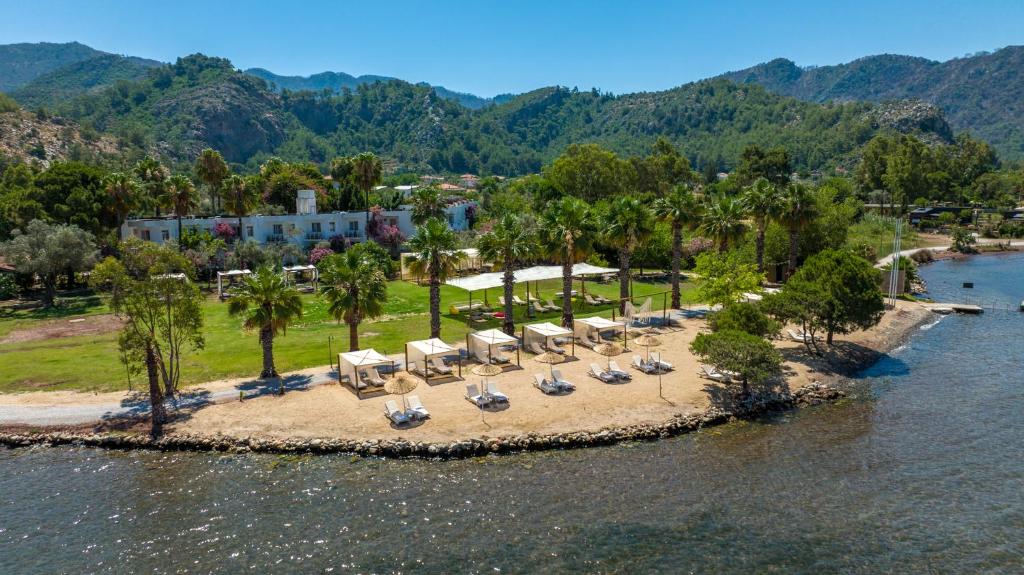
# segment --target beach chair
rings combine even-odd
[[[429,371],[421,368],[420,368],[417,362],[410,362],[407,366],[407,371],[415,375],[426,378],[429,377]]]
[[[490,399],[480,393],[478,386],[475,384],[467,384],[465,398],[479,407],[483,407],[490,403]]]
[[[380,379],[379,376],[376,378],[370,374],[368,370],[364,370],[359,372],[359,379],[362,386],[359,388],[362,389],[368,386],[382,386],[384,383],[383,379]]]
[[[793,330],[791,329],[787,331],[789,335],[792,340],[801,343],[813,343],[813,338],[808,334],[802,330]]]
[[[652,352],[651,355],[651,359],[652,363],[661,369],[668,371],[674,370],[674,366],[670,363],[661,359],[660,353]]]
[[[644,373],[649,374],[657,373],[658,367],[652,363],[648,363],[643,360],[640,355],[634,355],[632,366]]]
[[[609,372],[611,373],[620,379],[627,380],[632,380],[632,375],[625,371],[620,368],[615,360],[609,360]]]
[[[575,390],[575,386],[567,380],[563,378],[561,372],[557,369],[553,369],[552,372],[554,383],[562,389],[567,391],[571,391]]]
[[[578,340],[578,344],[588,348],[593,348],[595,344],[588,338],[584,337],[579,337]]]
[[[618,378],[615,375],[604,370],[596,363],[590,363],[590,370],[588,374],[606,383],[616,382]]]
[[[601,295],[597,294],[593,296],[595,300],[596,301],[602,304],[608,304],[613,302],[609,299]]]
[[[547,344],[546,347],[549,351],[560,354],[564,355],[566,352],[566,350],[556,345],[557,340]]]
[[[546,307],[551,311],[559,311],[563,308],[559,305],[556,305],[553,301],[552,299],[548,299],[547,301],[546,299]]]
[[[722,383],[727,383],[731,382],[731,378],[727,375],[710,366],[702,365],[698,373],[699,376],[711,380]]]
[[[526,302],[521,299],[518,295],[513,295],[512,298],[513,302],[517,305],[526,305]]]
[[[405,413],[398,409],[397,403],[393,400],[387,400],[384,405],[385,415],[390,421],[396,425],[403,425],[409,423],[410,419]]]
[[[546,313],[550,310],[545,306],[544,306],[537,300],[532,300],[531,303],[532,308],[538,313]]]
[[[428,411],[422,404],[420,398],[416,395],[410,395],[408,398],[409,412],[414,417],[418,419],[425,419],[431,417]]]
[[[560,389],[558,385],[545,379],[541,374],[534,374],[534,386],[541,390],[543,393],[548,394],[557,393]]]
[[[545,351],[539,342],[531,342],[529,345],[529,350],[536,355],[542,355]]]
[[[596,306],[601,304],[588,293],[585,293],[583,297],[584,297],[585,302],[589,305]]]
[[[383,386],[386,380],[380,375],[375,366],[372,366],[366,369],[369,375],[369,381],[374,385]]]
[[[504,307],[506,303],[504,296],[498,296],[498,301],[501,306]]]
[[[502,354],[499,353],[491,356],[491,362],[495,364],[505,364],[510,363],[510,359]]]
[[[499,390],[494,382],[487,382],[485,388],[486,386],[486,395],[494,401],[505,403],[509,402],[508,396],[503,393]]]
[[[446,375],[451,375],[453,372],[452,368],[444,362],[443,358],[434,356],[430,361],[430,366],[428,366],[428,369],[432,369],[439,374]]]

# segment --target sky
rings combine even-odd
[[[237,68],[261,67],[282,75],[308,75],[326,70],[390,76],[484,96],[522,92],[554,84],[616,93],[661,90],[780,57],[788,58],[803,66],[835,64],[878,53],[904,54],[944,60],[1024,42],[1024,0],[860,0],[856,2],[802,1],[584,1],[566,0],[386,1],[297,0],[275,1],[184,0],[159,2],[108,0],[0,0],[0,44],[44,41],[57,42],[78,41],[104,51],[168,61],[195,52],[229,58]]]

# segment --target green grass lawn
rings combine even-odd
[[[110,391],[128,388],[124,366],[120,363],[116,332],[97,336],[80,336],[16,343],[0,343],[0,392],[55,390]],[[222,378],[258,375],[261,364],[257,333],[242,330],[240,318],[229,317],[226,305],[211,296],[204,305],[206,348],[183,358],[182,381],[188,385]],[[347,350],[348,329],[328,316],[325,303],[315,295],[304,295],[304,316],[275,341],[275,361],[280,372],[328,364],[332,354]],[[372,347],[385,354],[402,353],[406,341],[429,337],[428,288],[404,281],[392,281],[389,286],[384,318],[360,325],[361,348]],[[29,329],[47,320],[62,320],[110,312],[101,297],[88,296],[66,299],[62,307],[49,310],[14,311],[0,312],[0,339],[16,329]],[[448,286],[442,286],[442,338],[450,342],[462,341],[469,331],[500,326],[496,319],[469,327],[465,316],[449,315],[449,305],[468,302],[467,292]],[[662,309],[662,294],[671,288],[667,283],[636,281],[633,286],[634,300],[638,306],[650,294],[654,309]],[[618,296],[618,283],[587,282],[586,291],[614,298]],[[576,311],[581,315],[611,315],[613,306],[590,307],[576,301]],[[560,280],[547,280],[536,285],[542,298],[549,299],[561,288]],[[474,302],[485,299],[496,308],[501,288],[473,293]],[[695,302],[695,286],[685,282],[683,297],[686,302]],[[560,311],[535,316],[528,321],[558,321]],[[526,321],[524,307],[516,306],[516,324]],[[525,285],[518,285],[515,292],[525,300]],[[141,376],[132,376],[134,385],[141,383]]]

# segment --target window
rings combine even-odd
[[[170,239],[170,235],[169,230],[165,229],[164,229],[162,230],[161,231],[161,237],[162,241],[166,242]]]
[[[141,238],[144,240],[149,241],[151,238],[150,230],[141,230]]]
[[[453,226],[454,222],[454,216],[451,212],[447,213],[447,219],[449,226]]]
[[[283,225],[281,224],[273,224],[273,234],[276,235],[283,235]]]
[[[349,224],[349,231],[354,232],[358,232],[359,228],[359,223],[357,220],[353,220],[348,222]]]
[[[254,234],[254,230],[253,226],[246,226],[246,236],[251,238]]]
[[[321,223],[319,222],[312,222],[311,225],[311,231],[315,233],[320,233],[322,230]]]
[[[336,231],[336,224],[334,221],[330,221],[329,224],[329,230],[332,234],[333,233]]]

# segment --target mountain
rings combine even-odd
[[[773,92],[813,102],[860,100],[876,102],[903,99],[918,99],[942,108],[952,128],[961,131],[968,131],[992,144],[1006,159],[1024,159],[1024,46],[1010,46],[991,53],[983,53],[941,62],[916,57],[893,55],[869,56],[842,65],[801,68],[790,60],[778,59],[743,70],[727,73],[721,77],[735,82],[758,84]]]
[[[340,72],[324,72],[308,76],[281,76],[262,68],[249,68],[244,73],[258,77],[268,82],[278,91],[285,89],[292,91],[298,91],[307,90],[317,92],[328,90],[335,93],[341,92],[345,89],[352,90],[363,84],[371,84],[377,82],[387,82],[398,79],[390,77],[373,75],[354,76]],[[470,109],[478,109],[492,103],[491,99],[481,97],[471,94],[453,91],[440,86],[431,86],[425,82],[418,85],[433,87],[439,96],[457,102]]]
[[[47,43],[28,43],[0,45],[0,92],[9,92],[27,83],[44,74],[65,66],[104,54],[104,53],[79,43],[74,42],[65,44]]]
[[[152,69],[165,64],[152,60],[108,54],[100,55],[66,65],[38,76],[29,82],[12,91],[10,95],[26,108],[53,107],[71,98],[112,84],[119,80],[140,80]]]
[[[0,93],[0,158],[14,159],[23,162],[33,163],[37,162],[45,166],[54,160],[95,160],[112,157],[119,152],[119,146],[113,137],[80,130],[77,124],[65,118],[41,117],[23,110],[7,97]]]

